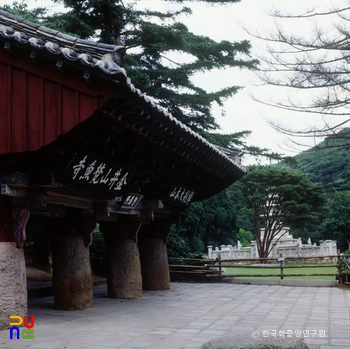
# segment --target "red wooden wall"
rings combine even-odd
[[[53,141],[60,135],[68,131],[73,127],[88,118],[97,108],[103,106],[103,95],[91,95],[44,77],[39,74],[28,71],[4,62],[0,62],[0,154],[37,150],[41,147]]]

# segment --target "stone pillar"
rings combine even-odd
[[[14,315],[23,316],[27,315],[27,297],[26,274],[24,254],[22,246],[17,247],[14,238],[12,207],[12,201],[10,197],[0,196],[0,282],[0,330],[9,328],[9,316]]]
[[[208,245],[210,246],[207,246],[208,250],[208,259],[212,259],[212,246]]]
[[[324,256],[325,254],[324,244],[324,240],[320,240],[319,243],[320,241],[320,254]]]
[[[148,225],[143,225],[140,231],[139,248],[141,264],[142,280],[143,290],[165,290],[170,288],[170,277],[167,252],[166,241],[170,228],[170,223],[161,221],[159,222],[153,222]]]
[[[84,219],[77,220],[68,218],[54,223],[52,228],[55,235],[55,239],[53,253],[53,275],[54,309],[72,310],[80,310],[92,307],[93,295],[93,285],[88,243],[88,237],[95,227],[94,220]]]
[[[137,243],[137,234],[142,222],[132,221],[128,222],[100,222],[100,229],[105,238],[107,253],[108,263],[107,282],[108,296],[112,298],[133,299],[142,296],[142,286],[141,267],[139,253]]]
[[[324,241],[326,242],[328,249],[328,255],[331,255],[336,254],[336,251],[333,251],[332,248],[332,242],[333,241],[329,240]]]
[[[252,241],[250,245],[251,252],[250,253],[250,258],[257,258],[258,256],[257,246],[256,241]]]
[[[22,317],[27,315],[27,296],[26,273],[25,262],[23,248],[17,248],[15,242],[0,242],[0,269],[1,273],[0,292],[0,330],[9,328],[9,315],[18,315]]]

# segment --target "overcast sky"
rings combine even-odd
[[[258,86],[259,82],[254,73],[244,70],[233,69],[196,76],[196,82],[202,87],[213,90],[234,84],[235,85],[246,86],[226,103],[226,118],[217,117],[224,133],[252,130],[252,134],[247,140],[249,144],[289,155],[294,155],[303,149],[294,150],[287,136],[277,133],[267,124],[266,119],[281,123],[282,125],[298,129],[304,129],[320,122],[314,117],[294,112],[287,112],[280,109],[265,106],[253,100],[251,94],[259,97],[263,96],[267,98],[274,97],[279,93],[283,99],[283,91],[278,91],[274,89]],[[273,31],[274,25],[274,19],[267,14],[274,8],[295,13],[316,7],[328,8],[332,6],[332,0],[243,0],[233,5],[209,6],[194,2],[190,3],[193,10],[193,16],[183,19],[191,31],[201,35],[209,36],[217,41],[224,40],[237,41],[246,39],[252,41],[253,55],[264,50],[264,43],[248,35],[241,27],[248,28],[252,31],[257,30],[261,33]],[[54,6],[50,0],[26,0],[27,5],[35,7],[42,6]],[[141,0],[139,4],[157,9],[165,1]],[[300,30],[309,32],[313,24],[309,23],[311,27],[291,27],[290,30]],[[13,2],[8,0],[0,0],[1,5]],[[337,0],[341,4],[346,0]],[[314,145],[311,139],[308,144]]]

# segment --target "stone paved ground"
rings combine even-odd
[[[100,349],[119,348],[186,349],[200,348],[203,343],[211,339],[229,335],[258,336],[290,336],[302,338],[311,349],[341,349],[350,348],[350,290],[336,287],[303,287],[227,284],[206,284],[172,283],[170,291],[144,291],[142,298],[131,300],[108,299],[105,284],[96,286],[93,308],[81,311],[60,311],[52,309],[53,296],[29,299],[29,315],[35,315],[35,338],[31,340],[9,340],[9,330],[0,331],[0,348],[65,349]]]

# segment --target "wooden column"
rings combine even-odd
[[[170,229],[170,225],[168,221],[164,220],[159,220],[147,225],[143,225],[140,231],[139,238],[139,247],[141,266],[143,290],[165,290],[170,288],[170,278],[166,242]]]
[[[9,328],[9,315],[16,315],[23,316],[27,315],[27,297],[26,274],[24,254],[23,249],[19,243],[18,247],[15,238],[15,234],[14,227],[18,227],[17,231],[24,236],[25,234],[25,225],[27,221],[26,213],[23,213],[26,218],[21,222],[15,219],[16,215],[12,208],[12,199],[8,197],[0,195],[0,281],[0,330]]]
[[[55,239],[53,251],[53,278],[54,300],[54,306],[57,309],[70,310],[80,310],[92,307],[93,295],[93,284],[89,253],[90,236],[96,225],[95,219],[82,218],[78,219],[70,218],[55,221],[52,225],[52,229],[55,235]]]
[[[142,285],[141,270],[137,240],[137,235],[141,225],[141,221],[131,221],[126,220],[115,222],[100,222],[100,229],[105,238],[107,252],[108,264],[107,280],[108,296],[112,298],[127,298],[131,299],[140,297],[142,294]]]

